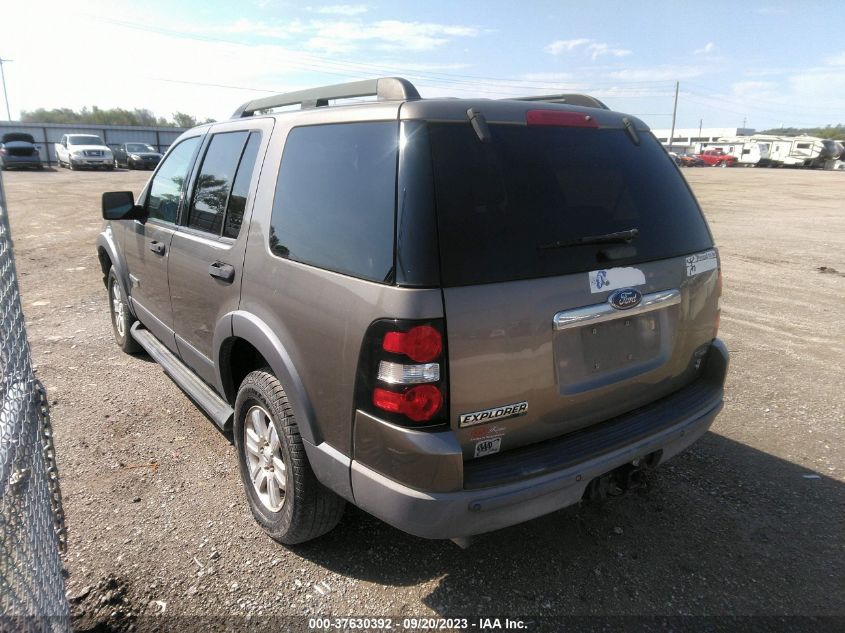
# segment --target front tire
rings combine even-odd
[[[128,305],[114,267],[109,270],[108,279],[109,308],[115,341],[122,350],[130,355],[141,351],[141,347],[132,336],[130,330],[135,321],[129,310]]]
[[[251,511],[255,519],[271,538],[287,545],[302,543],[319,537],[333,529],[341,519],[346,502],[318,481],[308,461],[298,427],[282,385],[267,367],[248,374],[240,386],[236,400],[233,431],[241,476]]]

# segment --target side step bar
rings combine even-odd
[[[226,431],[231,428],[234,411],[218,394],[195,374],[174,354],[139,322],[135,322],[131,329],[131,335],[158,364],[162,367],[164,371],[212,420],[221,430]]]

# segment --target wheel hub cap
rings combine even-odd
[[[262,504],[270,511],[277,512],[282,508],[286,497],[286,468],[282,454],[280,440],[268,412],[262,406],[256,405],[248,410],[244,423],[244,434],[243,443],[250,479],[255,492]]]
[[[121,337],[125,336],[125,324],[124,313],[125,307],[122,298],[122,294],[118,283],[115,280],[112,285],[112,309],[115,327],[118,333]]]

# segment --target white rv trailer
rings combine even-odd
[[[718,142],[737,142],[741,141],[755,143],[764,143],[769,144],[769,160],[772,165],[797,166],[820,166],[830,158],[836,144],[832,141],[805,135],[795,137],[758,134],[746,137],[721,138]]]
[[[721,139],[720,142],[710,143],[704,143],[701,145],[702,149],[720,149],[725,153],[735,157],[737,160],[737,164],[745,166],[765,166],[769,164],[770,143],[755,141],[750,141],[745,137],[737,137],[733,140],[729,140]]]

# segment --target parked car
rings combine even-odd
[[[698,156],[693,154],[686,154],[679,156],[680,166],[685,167],[697,167],[706,166],[706,162]]]
[[[386,78],[268,97],[243,104],[229,121],[195,127],[177,138],[138,198],[128,191],[103,194],[104,229],[96,242],[116,343],[126,352],[145,350],[221,429],[232,431],[241,476],[253,516],[271,537],[283,543],[305,542],[334,528],[349,501],[398,528],[422,537],[457,539],[508,526],[632,485],[642,472],[676,455],[705,433],[722,407],[728,353],[717,337],[721,275],[718,253],[698,203],[659,143],[640,120],[603,109],[521,100],[423,99],[406,79]],[[370,94],[378,100],[334,106],[320,104]],[[298,104],[302,108],[274,113],[265,110]]]
[[[720,167],[733,167],[737,161],[736,157],[733,156],[726,153],[721,149],[711,149],[701,152],[698,156],[706,165]]]
[[[67,167],[72,170],[85,167],[90,168],[100,168],[114,170],[114,158],[111,151],[98,136],[82,134],[67,134],[62,136],[61,141],[55,144],[55,150],[59,167]]]
[[[34,139],[29,133],[4,133],[0,139],[0,170],[5,170],[13,167],[17,168],[24,167],[33,167],[39,169],[43,169],[38,146],[35,143]]]
[[[114,163],[115,167],[126,167],[129,169],[154,169],[160,161],[163,156],[153,147],[145,143],[129,142],[131,143],[113,144],[109,145],[114,157]]]

